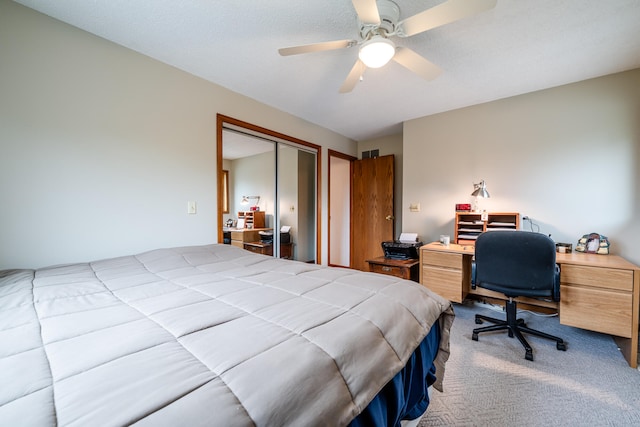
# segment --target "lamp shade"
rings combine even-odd
[[[359,51],[359,58],[368,68],[378,68],[383,66],[389,62],[395,53],[395,46],[393,42],[379,35],[375,35],[369,40],[362,44]]]
[[[254,202],[253,206],[257,206],[260,200],[260,196],[253,196],[250,195],[246,196],[242,196],[241,204],[244,205],[250,204],[250,199],[255,199],[255,204]]]
[[[488,192],[486,188],[486,185],[484,180],[483,179],[480,183],[474,184],[474,191],[470,194],[475,197],[490,198],[490,194]]]

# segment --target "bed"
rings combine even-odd
[[[427,385],[440,389],[449,352],[449,331],[454,317],[450,303],[420,285],[394,277],[273,258],[223,244],[154,250],[136,255],[85,263],[28,270],[4,270],[0,277],[0,425],[161,425],[288,426],[399,425],[399,420],[417,418],[428,405]]]

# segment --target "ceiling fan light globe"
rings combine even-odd
[[[359,52],[359,58],[368,68],[380,68],[389,62],[393,57],[395,53],[395,46],[393,42],[381,36],[375,36],[361,45]]]

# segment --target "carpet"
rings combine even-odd
[[[478,305],[466,305],[454,304],[455,316],[451,334],[451,355],[447,363],[443,394],[434,390],[431,396],[431,404],[419,423],[418,427],[441,426],[619,426],[640,425],[640,371],[629,367],[611,336],[558,324],[558,318],[538,315],[526,311],[519,314],[529,326],[562,337],[567,343],[567,351],[557,351],[555,342],[524,334],[533,349],[534,362],[524,360],[524,349],[516,338],[509,338],[506,332],[499,332],[480,334],[479,341],[472,341],[471,334],[476,312],[503,319],[504,314]]]

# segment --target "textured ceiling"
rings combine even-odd
[[[435,81],[427,82],[393,61],[381,69],[369,69],[351,93],[339,94],[338,90],[356,60],[357,48],[281,57],[278,48],[326,41],[357,38],[356,13],[350,0],[255,0],[251,1],[171,0],[16,0],[21,4],[247,96],[356,140],[363,140],[400,132],[403,121],[449,110],[640,67],[640,0],[499,0],[495,9],[398,41],[398,45],[407,46],[439,66],[444,71]],[[396,0],[402,19],[439,4],[441,0]]]

